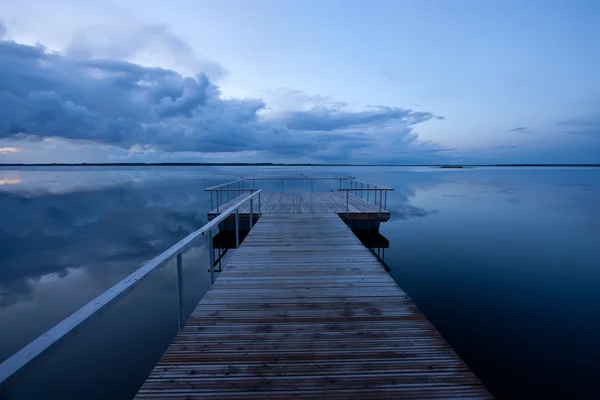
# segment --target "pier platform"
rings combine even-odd
[[[319,213],[263,213],[206,294],[195,309],[137,394],[136,399],[286,399],[291,398],[336,399],[358,398],[363,399],[487,399],[493,397],[467,366],[343,221],[334,211]]]

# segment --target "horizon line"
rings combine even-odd
[[[554,166],[563,167],[600,167],[600,164],[588,163],[566,163],[562,164],[550,163],[509,163],[487,164],[359,164],[337,163],[235,163],[197,162],[182,162],[144,163],[137,162],[133,163],[0,163],[0,167],[25,166],[358,166],[368,166],[411,167],[452,167],[456,168],[465,167],[479,167],[502,166],[525,167],[529,166],[534,167],[550,167]]]

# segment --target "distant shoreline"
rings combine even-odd
[[[0,167],[22,167],[39,166],[43,167],[64,166],[75,166],[79,167],[84,166],[94,167],[111,166],[136,166],[140,167],[153,166],[280,166],[303,167],[432,167],[454,169],[478,167],[600,167],[600,164],[465,164],[455,165],[433,164],[341,164],[303,163],[180,163],[170,162],[168,163],[38,163],[34,164],[14,163],[0,164]]]

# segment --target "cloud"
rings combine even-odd
[[[600,137],[600,117],[580,117],[571,119],[560,121],[556,124],[567,133],[591,137]]]
[[[520,126],[522,127],[516,127],[509,130],[508,131],[508,132],[525,133],[532,133],[532,132],[528,127],[524,127]]]
[[[424,122],[436,117],[434,114],[427,112],[418,112],[408,109],[404,109],[395,107],[377,106],[365,111],[354,112],[343,109],[324,107],[316,107],[306,111],[300,111],[289,113],[284,120],[287,127],[294,130],[309,130],[330,131],[365,126],[380,126],[388,123],[401,122],[406,126],[411,126],[419,123]]]
[[[6,154],[15,153],[19,151],[19,149],[15,147],[0,147],[0,154]]]
[[[413,129],[415,125],[440,117],[429,112],[375,105],[362,110],[351,109],[347,104],[325,101],[304,110],[285,110],[268,116],[269,109],[262,99],[225,99],[207,74],[186,77],[172,70],[145,66],[125,61],[94,58],[98,46],[87,47],[88,39],[76,39],[65,55],[51,52],[41,45],[31,46],[0,40],[0,138],[58,138],[90,141],[129,150],[136,149],[172,152],[229,153],[256,151],[276,156],[298,159],[304,157],[320,160],[346,160],[373,156],[374,151],[407,151],[418,140]],[[98,54],[126,57],[137,42],[122,49],[102,49]],[[189,53],[186,46],[173,38],[168,44],[185,55]],[[140,47],[147,46],[146,39],[140,39]]]
[[[224,77],[227,73],[224,67],[216,63],[199,58],[188,43],[172,32],[167,26],[159,24],[130,24],[126,26],[113,24],[109,25],[99,25],[78,31],[66,48],[65,56],[82,59],[101,59],[124,60],[128,61],[159,57],[164,63],[193,74],[202,73],[214,80]]]

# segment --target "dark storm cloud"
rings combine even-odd
[[[350,144],[355,150],[373,145],[373,129],[395,129],[395,136],[408,139],[394,142],[405,149],[414,139],[413,125],[438,117],[431,113],[384,106],[371,107],[365,111],[351,111],[342,103],[316,107],[305,111],[292,112],[273,118],[264,118],[265,103],[259,99],[223,99],[218,87],[204,74],[186,78],[172,70],[147,67],[123,61],[82,57],[85,40],[81,39],[72,44],[66,55],[52,53],[42,46],[28,46],[9,41],[0,41],[0,139],[22,135],[33,137],[58,137],[110,144],[123,148],[152,148],[163,151],[234,152],[245,150],[266,151],[275,155],[294,156],[309,155],[318,150],[331,154],[334,149]]]

